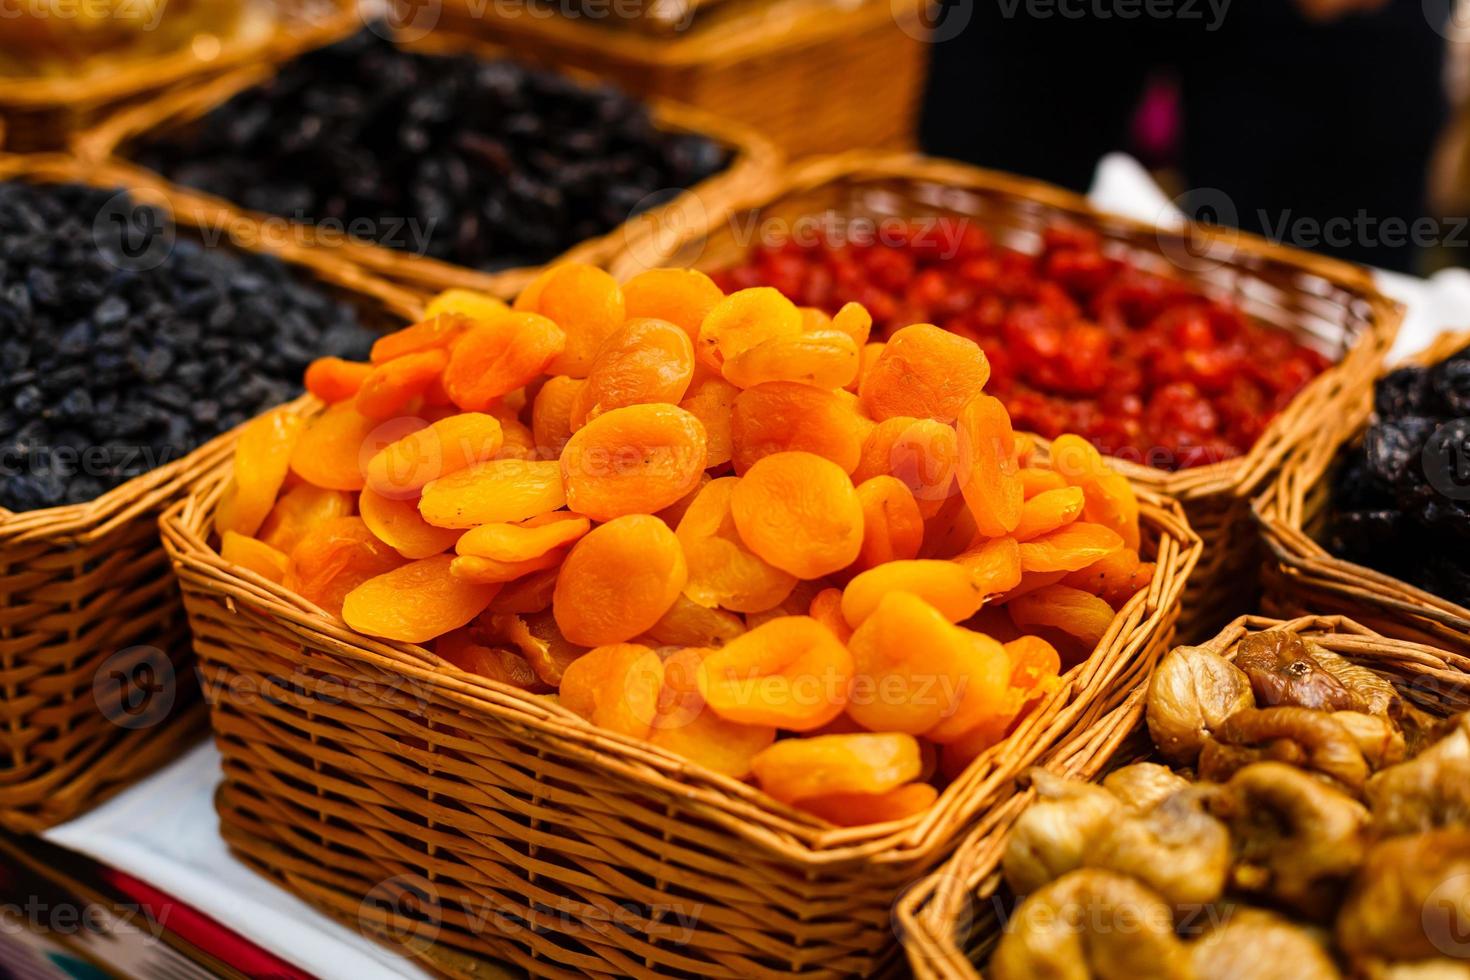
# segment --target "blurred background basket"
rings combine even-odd
[[[1038,251],[1043,229],[1059,220],[1097,232],[1109,254],[1124,256],[1145,270],[1186,278],[1210,295],[1230,299],[1251,317],[1283,329],[1336,361],[1279,413],[1246,456],[1174,472],[1119,460],[1113,463],[1137,485],[1182,502],[1191,526],[1206,546],[1185,595],[1179,631],[1185,639],[1208,636],[1231,618],[1249,610],[1256,596],[1261,553],[1250,515],[1250,499],[1268,482],[1289,450],[1327,431],[1336,432],[1371,401],[1371,383],[1401,322],[1401,308],[1376,290],[1368,271],[1336,260],[1283,247],[1238,231],[1199,227],[1171,230],[1096,210],[1082,197],[1040,182],[919,156],[854,153],[796,164],[783,173],[779,187],[738,201],[686,197],[673,211],[645,219],[631,247],[609,266],[619,280],[655,266],[693,266],[709,272],[734,265],[759,243],[754,233],[767,221],[797,228],[796,219],[827,213],[841,219],[952,217],[976,223],[999,244],[1027,252]]]
[[[980,980],[984,965],[1000,937],[1011,900],[1000,871],[1009,827],[1037,795],[1030,787],[1006,802],[1007,820],[995,814],[968,836],[948,863],[910,890],[896,912],[910,966],[917,980]],[[1243,615],[1202,647],[1232,659],[1241,639],[1250,633],[1279,628],[1295,632],[1330,650],[1387,678],[1415,703],[1440,718],[1464,710],[1470,702],[1470,657],[1383,636],[1340,616],[1307,616],[1287,621]],[[1152,756],[1152,745],[1143,721],[1147,705],[1147,684],[1142,682],[1093,726],[1079,729],[1042,764],[1046,770],[1071,779],[1094,780],[1111,770]]]
[[[0,508],[0,818],[0,825],[19,831],[36,831],[74,816],[175,755],[203,726],[205,711],[198,697],[183,611],[158,535],[159,512],[180,498],[192,482],[230,456],[234,436],[227,432],[184,456],[133,479],[87,503],[16,513]],[[414,315],[418,303],[412,295],[322,257],[277,253],[382,320]],[[126,175],[61,156],[0,157],[0,180],[126,187]],[[130,188],[137,200],[169,211],[181,232],[213,226],[218,217],[145,189]]]
[[[311,224],[250,212],[222,199],[170,183],[158,174],[128,162],[130,142],[178,130],[223,105],[235,94],[266,81],[275,71],[270,65],[244,67],[201,86],[173,91],[113,117],[74,140],[77,155],[129,170],[135,182],[150,183],[224,209],[234,210],[255,220],[289,224],[295,238],[307,247],[332,250],[338,257],[385,279],[431,294],[455,287],[478,290],[509,299],[532,280],[541,267],[523,267],[488,273],[337,234],[323,236]],[[746,127],[673,102],[655,102],[651,107],[655,124],[664,131],[699,134],[726,148],[732,154],[728,167],[683,193],[698,193],[702,198],[717,200],[753,192],[767,185],[776,171],[780,155],[769,142]],[[408,49],[433,54],[470,53],[485,60],[519,56],[494,45],[439,33],[401,45]],[[602,265],[625,248],[632,228],[642,226],[632,222],[577,245],[556,259]],[[671,202],[655,206],[649,215],[677,205],[682,193]]]
[[[1121,608],[1096,650],[1002,742],[978,757],[923,815],[871,827],[837,829],[662,749],[592,727],[555,702],[454,668],[421,647],[365,638],[286,589],[223,561],[209,541],[216,504],[232,469],[227,463],[205,478],[162,519],[163,536],[184,594],[226,777],[217,799],[224,837],[241,857],[306,899],[443,967],[446,951],[504,960],[535,975],[654,975],[713,977],[870,975],[899,959],[890,919],[892,902],[917,877],[937,865],[976,817],[1014,792],[1014,777],[1070,731],[1093,722],[1114,691],[1138,684],[1169,643],[1183,583],[1200,550],[1177,504],[1142,495],[1144,539],[1158,564],[1151,584]]]
[[[240,64],[260,64],[287,59],[304,50],[335,40],[362,25],[355,0],[255,0],[241,4],[224,4],[218,9],[238,12],[238,21],[220,26],[190,21],[189,30],[178,32],[177,47],[134,51],[90,52],[80,60],[56,64],[50,71],[28,75],[0,73],[0,120],[4,125],[0,148],[12,153],[63,149],[73,135],[103,120],[108,114],[164,92],[190,86]],[[22,25],[7,15],[4,30],[23,47],[39,48],[38,38],[21,38]],[[88,5],[61,3],[49,17],[62,22]],[[169,16],[169,0],[150,0],[159,18]],[[151,36],[159,34],[158,24],[139,32]],[[41,23],[32,30],[55,30]]]
[[[655,14],[631,19],[603,12],[602,17],[564,15],[564,4],[538,5],[538,0],[505,4],[484,0],[442,0],[444,29],[499,42],[522,57],[557,67],[566,66],[594,72],[641,96],[678,100],[755,128],[792,157],[866,147],[899,150],[913,149],[928,63],[927,0],[727,0],[715,6],[691,2],[643,4]]]
[[[1302,445],[1285,461],[1280,474],[1254,506],[1272,560],[1265,567],[1265,606],[1273,615],[1297,615],[1306,607],[1348,616],[1386,635],[1435,645],[1470,655],[1470,609],[1379,571],[1333,556],[1319,542],[1329,512],[1337,465],[1344,449],[1360,440],[1371,418],[1372,403],[1356,403],[1344,426],[1321,431],[1315,439]],[[1444,360],[1470,344],[1470,332],[1443,333],[1432,345],[1409,360],[1426,367]]]

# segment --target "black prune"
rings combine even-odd
[[[1423,415],[1432,411],[1433,394],[1430,387],[1429,372],[1423,367],[1404,367],[1391,372],[1378,381],[1375,386],[1374,409],[1380,419],[1394,419],[1406,416]]]
[[[1457,355],[1431,368],[1429,372],[1430,386],[1441,410],[1448,415],[1470,415],[1470,358],[1461,357]]]
[[[264,212],[317,223],[330,220],[367,228],[378,244],[489,271],[544,262],[585,238],[606,233],[660,195],[690,186],[730,165],[729,149],[703,136],[660,131],[645,106],[609,86],[587,86],[551,72],[505,61],[485,62],[468,55],[431,55],[400,49],[371,29],[285,64],[269,82],[246,90],[194,123],[125,148],[130,157],[176,181]]]
[[[1409,470],[1419,465],[1421,453],[1426,442],[1439,426],[1435,419],[1418,416],[1409,416],[1401,418],[1384,420],[1372,426],[1364,436],[1363,449],[1367,475],[1379,486],[1385,489],[1396,488],[1405,478]]]

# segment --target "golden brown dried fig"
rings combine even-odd
[[[1416,832],[1453,824],[1470,824],[1470,733],[1467,729],[1467,716],[1461,715],[1449,733],[1412,759],[1377,772],[1367,783],[1365,797],[1373,815],[1375,828],[1383,836]]]
[[[1074,980],[1190,980],[1189,949],[1175,936],[1172,910],[1160,897],[1130,877],[1100,870],[1088,869],[1071,872],[1039,890],[1022,902],[1008,923],[989,965],[994,980],[1034,980],[1041,977]]]
[[[1367,843],[1368,815],[1366,808],[1340,791],[1288,764],[1261,761],[1241,769],[1208,800],[1212,813],[1229,824],[1236,860],[1232,873],[1233,884],[1243,891],[1267,894],[1289,908],[1313,919],[1324,919],[1334,907],[1339,889],[1361,862]]]
[[[1372,671],[1316,644],[1308,641],[1307,646],[1312,658],[1332,675],[1354,696],[1358,703],[1356,707],[1352,709],[1375,715],[1386,715],[1403,699],[1388,680]]]
[[[1136,813],[1146,812],[1156,804],[1177,792],[1190,786],[1190,782],[1166,766],[1155,763],[1136,763],[1116,770],[1107,775],[1102,784],[1105,789],[1112,793],[1131,810]]]
[[[1358,699],[1342,682],[1315,659],[1300,634],[1283,630],[1268,630],[1248,635],[1240,641],[1233,664],[1248,676],[1257,704],[1263,706],[1290,705],[1327,711],[1355,710],[1360,707]]]
[[[1145,814],[1132,815],[1112,825],[1084,860],[1085,865],[1131,875],[1146,884],[1174,907],[1197,906],[1216,901],[1223,893],[1230,867],[1231,840],[1225,825],[1204,810],[1197,795],[1187,790],[1168,797]]]
[[[1367,762],[1349,733],[1326,712],[1298,707],[1249,708],[1234,714],[1215,730],[1202,749],[1199,760],[1199,776],[1204,781],[1225,782],[1237,771],[1255,762],[1270,761],[1286,763],[1329,777],[1355,795],[1360,794],[1369,774]]]
[[[1407,756],[1404,735],[1387,716],[1354,711],[1333,712],[1330,717],[1346,730],[1357,746],[1371,769],[1376,770],[1399,763]]]
[[[1402,962],[1364,961],[1357,965],[1365,980],[1470,980],[1470,963],[1462,959],[1437,958],[1437,959]]]
[[[1161,659],[1150,681],[1146,717],[1150,736],[1164,757],[1175,764],[1190,765],[1194,763],[1205,740],[1216,727],[1237,711],[1254,706],[1249,679],[1227,660],[1203,648],[1186,646],[1173,649]]]
[[[1007,841],[1003,861],[1005,879],[1016,894],[1025,895],[1066,873],[1082,866],[1084,857],[1110,825],[1124,817],[1123,803],[1105,789],[1092,784],[1063,778],[1037,768],[1029,774],[1039,797],[1018,818]]]
[[[1197,980],[1337,980],[1341,975],[1329,954],[1308,929],[1274,913],[1249,907],[1237,907],[1230,910],[1223,923],[1190,944],[1191,960]]]
[[[1457,827],[1392,838],[1375,844],[1368,852],[1354,879],[1337,917],[1336,935],[1339,946],[1353,958],[1376,957],[1391,961],[1424,960],[1465,951],[1464,923],[1470,918],[1470,829]]]

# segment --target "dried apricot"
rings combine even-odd
[[[768,287],[756,287],[737,291],[725,297],[708,312],[701,324],[696,343],[696,355],[702,364],[719,373],[726,361],[766,340],[795,338],[802,333],[802,316],[796,305],[775,289]]]
[[[1067,486],[1062,488],[1044,491],[1026,499],[1022,507],[1020,520],[1011,535],[1019,541],[1025,542],[1058,529],[1074,521],[1082,512],[1085,500],[1080,488]]]
[[[852,630],[841,613],[842,591],[835,588],[825,588],[813,596],[808,606],[807,614],[827,627],[841,641],[846,644],[850,641]]]
[[[452,556],[439,555],[409,563],[363,582],[347,594],[343,602],[342,617],[353,629],[366,634],[405,642],[422,643],[467,624],[487,606],[500,586],[471,583],[452,576],[449,571]]]
[[[794,337],[778,337],[763,341],[724,360],[722,373],[726,380],[742,388],[748,388],[768,382],[794,382],[826,389],[842,388],[857,378],[860,361],[859,348],[847,334],[837,330],[806,331]]]
[[[380,365],[405,356],[432,350],[448,350],[474,323],[473,319],[448,311],[441,311],[431,314],[426,313],[423,320],[382,337],[375,341],[370,352],[370,360],[373,365]]]
[[[723,292],[705,273],[690,269],[652,269],[635,276],[622,286],[627,318],[656,318],[673,323],[686,333],[692,341],[697,338],[700,327],[709,311],[724,298]]]
[[[353,508],[353,497],[349,493],[317,487],[304,482],[283,493],[260,527],[256,537],[288,555],[311,527],[320,522],[350,515]]]
[[[487,607],[487,613],[502,614],[529,614],[549,611],[559,570],[556,566],[522,576],[506,584]]]
[[[1003,405],[996,399],[987,395],[978,395],[963,406],[958,419],[958,457],[956,472],[961,491],[975,520],[979,532],[986,537],[997,537],[1011,533],[1019,525],[1024,499],[1013,452],[1014,442],[1010,419]]]
[[[420,514],[416,497],[407,499],[385,497],[366,487],[361,493],[358,504],[360,516],[374,535],[405,558],[412,560],[430,557],[452,548],[462,532],[456,529],[439,528],[427,523]]]
[[[953,489],[958,453],[957,433],[953,427],[933,420],[900,416],[878,423],[867,435],[863,443],[858,465],[853,472],[853,480],[859,483],[880,475],[894,476],[908,487],[925,518],[933,516],[954,493]]]
[[[519,521],[562,508],[567,503],[559,465],[556,461],[499,459],[470,466],[430,482],[424,488],[419,504],[420,513],[429,524],[444,528],[469,528],[484,524]]]
[[[1062,578],[1062,584],[1081,589],[1099,596],[1116,609],[1120,607],[1139,591],[1148,587],[1155,572],[1155,563],[1141,562],[1137,552],[1127,548],[1121,548]]]
[[[1021,584],[1023,577],[1021,548],[1014,538],[1002,537],[987,540],[955,557],[953,561],[966,569],[975,587],[987,597],[1008,592]]]
[[[773,726],[745,725],[723,719],[707,707],[698,687],[698,673],[703,660],[711,651],[707,648],[687,647],[675,652],[664,661],[663,687],[660,693],[658,708],[648,739],[650,743],[694,761],[712,770],[737,779],[748,775],[752,759],[775,741],[776,730]]]
[[[564,264],[551,269],[541,285],[534,284],[522,294],[522,299],[535,290],[534,301],[526,307],[518,298],[515,309],[532,309],[553,321],[566,333],[565,348],[547,367],[549,373],[585,378],[603,342],[622,325],[626,317],[625,299],[615,280],[603,270],[580,264]]]
[[[921,773],[919,742],[909,735],[899,733],[827,735],[778,741],[755,758],[752,769],[762,789],[776,799],[788,803],[845,793],[885,793],[913,780]]]
[[[286,409],[277,409],[250,421],[241,430],[233,455],[234,465],[232,476],[216,510],[216,528],[222,533],[227,530],[250,536],[255,535],[274,505],[286,478],[294,448],[306,427],[306,419]]]
[[[427,483],[473,464],[494,459],[503,444],[503,430],[500,422],[493,416],[475,412],[467,412],[447,417],[409,434],[385,447],[369,459],[365,473],[366,486],[382,496],[401,498],[417,497]]]
[[[719,647],[745,632],[746,628],[740,617],[718,608],[702,606],[681,594],[665,614],[648,631],[647,636],[661,645],[689,647]]]
[[[845,709],[854,663],[846,647],[824,625],[807,616],[783,616],[757,626],[703,657],[698,679],[699,689],[710,709],[724,719],[741,724],[768,725],[792,731],[807,731],[827,724]]]
[[[304,377],[304,384],[308,392],[328,404],[340,402],[355,396],[373,370],[373,365],[349,361],[336,357],[323,357],[315,360],[307,367]]]
[[[283,584],[290,574],[291,563],[288,555],[257,539],[226,529],[222,535],[220,554],[225,561],[241,567],[277,584]]]
[[[553,611],[558,625],[569,641],[586,647],[619,642],[645,633],[670,610],[687,581],[687,565],[677,537],[663,522],[650,515],[634,514],[618,517],[590,531],[574,545],[564,561],[553,598]]]
[[[910,783],[882,793],[841,793],[815,797],[799,801],[800,808],[838,826],[861,826],[902,820],[926,811],[937,800],[938,792],[933,786],[923,783]]]
[[[693,602],[706,607],[721,607],[739,612],[755,613],[774,608],[787,598],[797,583],[794,576],[771,565],[754,554],[741,541],[731,513],[731,495],[740,479],[726,476],[708,483],[689,505],[677,526],[677,535],[687,560],[689,576],[684,592]]]
[[[483,322],[494,319],[510,311],[510,307],[501,300],[488,294],[460,288],[451,288],[440,293],[428,302],[424,312],[424,320],[430,320],[442,314],[457,314],[476,322]]]
[[[496,457],[501,460],[510,459],[532,461],[544,459],[537,449],[534,435],[529,427],[512,418],[500,417],[503,440],[501,448]]]
[[[431,349],[402,356],[375,366],[363,381],[353,401],[353,405],[360,414],[380,422],[405,412],[410,406],[443,372],[448,362],[448,356],[443,350]]]
[[[619,643],[596,647],[570,663],[565,669],[559,690],[562,705],[595,725],[610,731],[642,739],[649,737],[656,715],[664,678],[663,663],[652,649],[636,644]]]
[[[983,351],[971,341],[929,324],[915,324],[895,331],[860,385],[860,394],[869,415],[878,422],[898,415],[952,422],[959,416],[961,409],[982,391],[989,377],[990,367]]]
[[[799,578],[817,578],[844,568],[855,561],[862,545],[863,523],[862,506],[847,475],[835,463],[807,452],[781,452],[758,460],[731,491],[731,514],[743,544],[764,561]]]
[[[735,399],[730,422],[734,468],[739,475],[747,472],[758,460],[776,453],[796,451],[810,453],[829,459],[846,473],[855,469],[860,458],[864,435],[858,416],[833,392],[793,382],[778,381],[759,385],[741,392]]]
[[[856,348],[860,351],[867,345],[873,323],[871,315],[864,305],[854,302],[847,302],[830,319],[830,329],[844,333],[852,340]]]
[[[517,688],[534,691],[544,687],[524,656],[503,646],[490,646],[479,643],[472,629],[460,629],[440,636],[435,640],[434,651],[439,656],[465,672],[475,674]]]
[[[892,561],[867,570],[854,577],[843,591],[843,614],[848,623],[855,628],[865,621],[890,593],[905,593],[918,597],[953,623],[967,619],[977,611],[986,598],[969,569],[953,561],[925,559]]]
[[[957,697],[943,719],[924,733],[927,739],[940,744],[956,740],[979,725],[1010,722],[1025,701],[1025,696],[1016,694],[1010,684],[1012,665],[1009,655],[1000,642],[984,634],[963,629],[968,644],[961,657],[962,664]]]
[[[1077,571],[1110,554],[1123,548],[1122,539],[1117,533],[1102,525],[1079,521],[1067,525],[1020,544],[1022,570],[1028,572]]]
[[[1119,534],[1127,547],[1138,549],[1140,542],[1139,505],[1131,485],[1125,477],[1109,468],[1096,448],[1080,436],[1065,433],[1052,442],[1050,464],[1069,484],[1082,488],[1086,499],[1083,512],[1084,519],[1110,528]]]
[[[845,387],[855,393],[860,392],[862,383],[871,373],[886,346],[884,342],[869,342],[864,344],[860,352],[859,376]]]
[[[1063,489],[1069,486],[1066,480],[1058,473],[1049,469],[1038,468],[1033,466],[1028,466],[1019,468],[1018,475],[1022,483],[1024,499],[1029,500],[1048,491]]]
[[[685,396],[694,372],[693,348],[688,335],[678,327],[664,320],[643,318],[630,320],[608,337],[600,349],[573,406],[570,418],[574,429],[610,410],[631,405],[651,403],[677,403]]]
[[[1092,648],[1098,644],[1112,623],[1114,612],[1107,602],[1087,592],[1060,584],[1050,584],[1009,600],[1006,607],[1015,623],[1023,629],[1045,627],[1057,629]]]
[[[897,478],[890,476],[875,476],[858,484],[856,491],[864,516],[863,542],[854,568],[869,569],[894,560],[916,558],[923,542],[924,530],[923,518],[909,488]]]
[[[733,411],[736,398],[740,393],[738,388],[716,375],[708,375],[694,380],[679,406],[694,415],[705,428],[707,445],[706,468],[721,467],[733,458]]]
[[[365,485],[365,462],[386,444],[425,424],[420,420],[407,420],[387,426],[358,412],[351,403],[340,403],[311,420],[297,439],[290,455],[290,470],[308,483],[328,489],[358,491]],[[391,440],[379,434],[380,428],[391,432]]]
[[[507,562],[525,561],[539,557],[558,548],[569,546],[590,531],[591,523],[586,517],[566,512],[554,512],[516,523],[505,522],[482,525],[467,532],[459,539],[456,550],[459,555],[471,555]]]
[[[362,583],[405,565],[405,559],[375,536],[360,517],[338,517],[313,524],[292,551],[292,574],[287,581],[288,587],[333,615],[340,615],[345,596]]]
[[[546,379],[534,397],[531,427],[536,448],[543,458],[557,458],[573,433],[572,408],[587,381],[559,375]]]
[[[497,400],[536,379],[563,350],[567,343],[567,336],[557,324],[539,313],[509,313],[492,321],[475,325],[456,344],[444,370],[444,387],[454,404],[467,411],[485,411]]]
[[[506,561],[474,555],[458,555],[451,564],[450,573],[459,579],[483,584],[504,584],[547,569],[558,567],[565,558],[564,549],[554,549],[536,557],[520,560]]]
[[[924,599],[907,592],[890,592],[858,623],[849,642],[855,672],[846,714],[868,730],[922,734],[951,715],[970,681],[967,675],[971,636]]]
[[[568,442],[560,460],[569,508],[600,522],[628,514],[656,512],[680,499],[697,485],[706,462],[706,436],[698,418],[674,405],[647,404],[618,408],[598,416],[574,434]]]

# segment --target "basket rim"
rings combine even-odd
[[[922,879],[901,898],[895,910],[909,963],[918,978],[945,977],[954,980],[977,980],[981,975],[957,942],[952,926],[962,907],[978,889],[998,886],[1001,846],[1011,826],[1029,804],[1028,794],[1019,794],[1007,803],[1013,812],[1003,826],[978,826],[939,869]],[[1250,614],[1238,617],[1196,648],[1227,657],[1247,634],[1281,628],[1311,637],[1343,656],[1371,654],[1377,660],[1402,666],[1410,673],[1425,676],[1470,695],[1470,657],[1417,642],[1387,637],[1345,616],[1312,614],[1286,619]],[[1148,686],[1146,679],[1094,726],[1057,745],[1042,767],[1065,776],[1092,782],[1130,736],[1137,733],[1145,715]]]
[[[77,156],[131,172],[135,180],[151,183],[255,223],[286,222],[304,248],[336,251],[344,258],[384,278],[423,292],[459,287],[475,289],[506,297],[520,291],[545,267],[565,261],[604,265],[638,235],[644,222],[669,219],[687,194],[718,200],[767,185],[783,157],[777,146],[751,127],[692,106],[663,99],[639,98],[649,111],[655,127],[665,132],[701,135],[723,146],[732,156],[726,168],[677,193],[672,200],[634,216],[602,234],[581,241],[544,263],[486,272],[428,256],[393,249],[354,237],[322,243],[315,223],[253,211],[221,197],[184,187],[126,157],[128,143],[200,118],[225,104],[232,96],[268,81],[288,58],[273,63],[241,66],[190,89],[176,89],[115,113],[73,137],[70,147]],[[434,55],[470,54],[481,60],[517,60],[514,51],[493,43],[460,36],[432,34],[425,38],[395,42],[407,50]],[[586,85],[607,85],[593,74],[563,66],[532,65]]]
[[[262,38],[224,38],[213,57],[202,57],[189,44],[172,51],[125,60],[107,72],[89,78],[25,76],[4,79],[0,87],[0,107],[25,110],[94,106],[164,87],[194,76],[264,59],[287,57],[328,41],[360,22],[356,0],[312,0],[314,5],[326,8],[324,15],[312,10],[293,10],[289,0],[275,0],[272,29]]]
[[[1314,440],[1286,458],[1279,476],[1252,502],[1252,513],[1275,560],[1305,581],[1319,581],[1339,592],[1349,592],[1404,614],[1426,619],[1470,637],[1470,609],[1388,574],[1333,555],[1303,529],[1307,497],[1328,474],[1341,449],[1367,429],[1373,416],[1371,399],[1366,399],[1336,427],[1322,430]],[[1470,330],[1443,330],[1428,346],[1393,366],[1431,366],[1470,345]]]
[[[1395,340],[1406,308],[1379,290],[1368,269],[1334,258],[1291,248],[1247,232],[1185,223],[1174,229],[1097,207],[1080,194],[1034,179],[915,153],[887,153],[859,150],[795,162],[780,172],[778,181],[740,194],[694,202],[702,211],[704,220],[690,220],[688,207],[663,228],[651,217],[641,235],[607,265],[613,276],[623,282],[640,271],[673,263],[682,249],[741,212],[765,210],[785,200],[834,184],[904,180],[980,191],[1027,200],[1085,226],[1118,228],[1189,247],[1190,241],[1225,242],[1237,255],[1321,279],[1367,304],[1369,324],[1341,358],[1306,385],[1272,421],[1245,456],[1173,472],[1110,457],[1110,463],[1133,480],[1184,502],[1225,493],[1242,499],[1258,492],[1273,474],[1293,441],[1288,436],[1317,429],[1322,420],[1338,416],[1345,394],[1372,377]]]
[[[134,478],[87,502],[19,512],[0,507],[0,544],[16,544],[63,537],[85,542],[104,536],[131,519],[161,504],[229,457],[238,428],[220,434],[183,455]],[[80,183],[103,188],[121,188],[138,201],[164,207],[176,225],[197,229],[208,222],[210,216],[162,188],[130,185],[126,173],[103,165],[93,165],[66,154],[0,155],[0,181],[21,180],[41,184]],[[231,248],[274,256],[319,283],[382,306],[387,312],[413,317],[422,309],[418,297],[328,256],[289,247],[252,247],[232,241]]]
[[[817,866],[864,859],[911,860],[931,854],[1009,788],[1016,774],[1064,735],[1072,722],[1134,664],[1139,653],[1172,623],[1184,585],[1203,548],[1177,502],[1138,488],[1143,523],[1158,546],[1154,579],[1118,611],[1094,653],[1062,676],[1063,683],[1028,715],[1012,734],[975,759],[926,812],[902,821],[854,828],[835,828],[808,814],[777,802],[753,786],[724,776],[647,742],[600,729],[547,699],[456,669],[423,646],[364,636],[296,594],[249,571],[225,562],[210,543],[213,509],[234,467],[227,459],[197,481],[188,497],[172,505],[159,520],[165,547],[179,577],[238,604],[249,604],[347,660],[398,671],[454,703],[459,710],[497,713],[513,718],[517,725],[557,739],[562,749],[606,770],[639,781],[664,797],[675,796],[741,836]],[[291,404],[294,411],[314,414],[322,404],[308,395]]]

